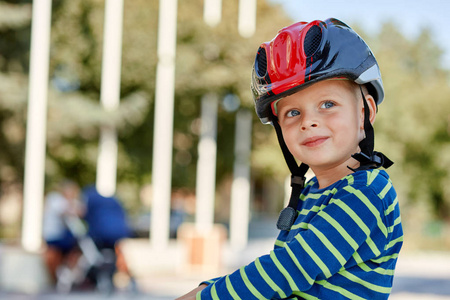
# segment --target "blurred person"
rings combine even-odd
[[[202,282],[196,289],[178,299],[388,299],[391,291],[396,263],[403,241],[403,234],[398,197],[387,172],[378,168],[388,168],[393,164],[384,154],[374,151],[374,134],[372,124],[375,120],[378,105],[383,101],[384,91],[378,64],[372,52],[359,35],[343,22],[331,18],[323,21],[299,22],[280,30],[273,40],[260,45],[254,62],[252,76],[252,90],[257,114],[263,124],[271,124],[275,128],[282,151],[292,175],[292,191],[288,207],[281,211],[277,224],[280,231],[273,250],[230,274]],[[306,182],[305,173],[310,167],[316,176]]]
[[[79,198],[79,188],[78,184],[70,180],[65,180],[61,182],[56,190],[48,193],[45,200],[43,227],[43,237],[47,245],[44,256],[51,278],[55,283],[57,279],[57,271],[60,266],[65,263],[72,266],[76,263],[79,252],[76,239],[67,226],[64,217],[71,216],[81,217],[85,211],[84,206]]]
[[[124,238],[132,237],[132,231],[129,225],[125,210],[118,199],[115,196],[105,197],[99,193],[94,185],[91,185],[83,189],[83,199],[85,203],[86,211],[84,218],[86,220],[88,227],[88,234],[93,240],[99,249],[109,248],[114,249],[116,242]]]
[[[103,254],[104,263],[100,266],[91,270],[91,279],[95,281],[99,285],[99,279],[111,285],[109,288],[113,288],[113,276],[116,270],[129,276],[132,285],[134,284],[132,276],[131,276],[120,246],[120,241],[134,236],[132,229],[129,225],[127,216],[125,210],[118,199],[114,196],[105,197],[100,194],[93,184],[84,188],[82,192],[86,208],[86,212],[84,218],[88,227],[88,235],[94,242],[98,249]]]

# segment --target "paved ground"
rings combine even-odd
[[[450,254],[433,252],[434,253],[405,253],[403,259],[399,260],[393,289],[390,300],[450,300]],[[15,300],[92,300],[97,299],[120,300],[130,299],[135,300],[162,300],[173,299],[177,296],[195,286],[200,280],[194,276],[183,276],[167,274],[165,275],[143,278],[138,281],[140,291],[135,293],[127,291],[120,291],[114,294],[107,296],[95,291],[83,291],[73,292],[69,294],[59,294],[55,292],[49,292],[36,295],[29,295],[25,294],[0,292],[0,299]],[[261,248],[264,243],[253,242],[248,248]]]
[[[139,300],[162,300],[173,299],[187,292],[198,284],[201,280],[214,277],[207,275],[196,275],[184,273],[174,268],[156,273],[145,273],[145,270],[155,267],[160,267],[169,263],[175,266],[177,261],[175,248],[166,252],[165,258],[161,259],[156,258],[147,247],[148,243],[143,242],[134,247],[133,257],[148,257],[147,261],[140,260],[136,262],[134,267],[139,274],[137,281],[138,292],[133,292],[123,289],[111,295],[105,295],[92,290],[74,292],[67,294],[59,294],[51,291],[33,295],[0,291],[0,299],[15,300],[92,300],[97,299],[120,300],[126,299]],[[442,252],[423,252],[403,251],[397,265],[393,289],[389,300],[450,300],[450,253]],[[237,253],[224,249],[224,265],[228,270],[233,270],[251,261],[257,256],[265,253],[272,248],[273,238],[266,238],[274,235],[270,228],[265,228],[259,223],[253,229],[251,239],[246,249]]]
[[[450,279],[410,277],[404,277],[400,276],[396,278],[395,286],[390,300],[449,300],[450,298]],[[86,291],[84,292],[75,292],[68,294],[47,293],[38,295],[30,295],[14,293],[8,293],[0,292],[0,299],[11,300],[95,300],[99,299],[118,300],[124,300],[128,299],[135,300],[163,300],[174,299],[177,295],[173,295],[170,291],[166,291],[166,294],[157,294],[145,292],[136,293],[119,292],[109,296],[103,295],[94,291]],[[171,283],[175,285],[176,281]]]

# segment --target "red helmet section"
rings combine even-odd
[[[320,22],[316,21],[308,24],[303,22],[294,24],[282,30],[271,42],[263,44],[267,54],[267,60],[269,65],[268,74],[272,81],[272,92],[275,94],[279,94],[289,89],[298,85],[302,85],[305,81],[306,60],[307,56],[303,48],[305,36],[308,28]]]
[[[252,79],[252,87],[257,113],[263,123],[269,122],[272,116],[270,107],[272,102],[280,98],[293,93],[309,84],[332,77],[346,77],[360,84],[366,84],[379,104],[382,100],[384,94],[378,65],[372,53],[366,43],[349,27],[337,19],[328,19],[324,21],[317,20],[309,23],[303,21],[281,29],[272,41],[261,44],[258,50],[253,68]]]

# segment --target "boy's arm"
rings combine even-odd
[[[368,241],[371,250],[366,255],[372,258],[378,256],[386,243],[386,229],[383,217],[383,208],[379,197],[370,190],[364,193],[371,193],[369,198],[360,199],[360,195],[351,192],[337,193],[332,201],[309,222],[294,225],[302,229],[291,242],[284,244],[282,248],[278,248],[265,255],[258,258],[253,262],[229,275],[223,277],[202,290],[200,299],[212,299],[218,296],[222,299],[271,299],[275,297],[286,298],[294,291],[305,291],[310,289],[314,282],[323,283],[342,268],[362,244]],[[370,197],[374,197],[378,201],[371,201]],[[370,238],[375,235],[377,239]]]
[[[194,289],[190,292],[178,298],[175,299],[177,300],[195,300],[196,298],[197,293],[204,289],[207,285],[205,284],[201,284],[201,285]]]
[[[218,277],[205,281],[203,281],[199,286],[188,293],[176,299],[177,300],[184,300],[195,299],[197,293],[202,290],[209,285],[212,284],[222,277]]]

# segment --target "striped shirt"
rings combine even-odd
[[[208,281],[208,286],[196,295],[197,299],[331,299],[387,299],[391,291],[395,266],[403,240],[403,233],[397,195],[387,173],[381,170],[356,171],[328,187],[320,189],[316,177],[310,180],[301,194],[297,219],[289,231],[281,231],[275,243],[275,247],[269,254],[259,257],[253,262],[226,276]]]

